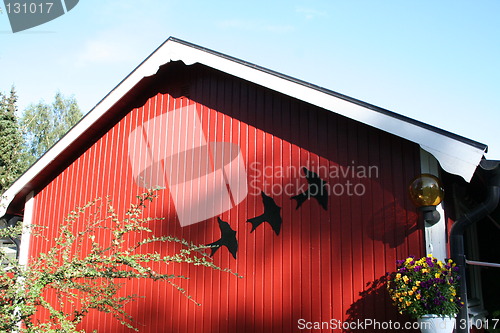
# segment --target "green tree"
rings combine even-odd
[[[18,124],[18,120],[16,115],[17,109],[17,95],[14,87],[12,87],[10,93],[6,95],[0,92],[0,193],[3,193],[10,184],[19,177],[24,170],[26,165],[22,150],[23,140],[21,132]]]
[[[52,104],[48,104],[42,101],[36,104],[32,104],[25,109],[21,121],[21,126],[23,130],[26,148],[25,148],[29,166],[33,163],[45,153],[49,149],[81,119],[82,113],[74,97],[65,98],[60,92],[57,92]]]
[[[42,253],[33,258],[28,267],[23,267],[0,250],[0,260],[7,263],[6,267],[0,269],[0,332],[41,333],[41,332],[66,333],[84,332],[76,327],[91,310],[108,313],[125,326],[137,330],[133,325],[133,318],[123,309],[126,304],[140,297],[136,295],[119,295],[124,281],[132,279],[146,279],[166,282],[190,299],[185,290],[172,281],[176,279],[187,279],[187,276],[167,273],[167,266],[183,263],[227,272],[239,276],[228,269],[222,269],[214,264],[206,252],[207,246],[198,246],[186,241],[170,236],[155,236],[150,228],[159,218],[143,217],[147,203],[156,197],[155,190],[151,190],[137,197],[137,201],[123,214],[116,213],[110,201],[97,199],[71,211],[60,228],[55,244],[48,253]],[[167,255],[143,251],[144,246],[159,242],[172,244],[171,253]],[[0,229],[0,237],[14,237],[22,231],[21,226]],[[111,239],[107,244],[102,244],[103,233],[108,233]],[[155,271],[151,269],[151,263],[157,263]],[[42,316],[37,316],[40,312],[49,314]],[[57,301],[49,296],[55,294]],[[19,322],[23,327],[17,330]]]

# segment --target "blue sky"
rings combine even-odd
[[[76,97],[84,112],[88,111],[169,36],[174,36],[330,89],[445,129],[489,145],[488,159],[500,159],[500,140],[496,137],[500,130],[500,0],[467,1],[463,0],[418,1],[398,0],[336,0],[242,1],[112,0],[108,1],[82,0],[73,10],[53,21],[26,31],[13,34],[2,2],[0,18],[0,91],[7,92],[14,83],[20,97],[19,104],[21,109],[40,100],[51,101],[57,91]]]

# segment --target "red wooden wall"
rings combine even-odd
[[[179,108],[196,108],[207,142],[231,142],[239,145],[245,163],[249,194],[239,205],[220,215],[237,233],[239,247],[237,260],[233,259],[226,248],[220,248],[213,257],[216,264],[234,270],[245,277],[240,279],[230,275],[201,268],[169,267],[173,272],[188,275],[191,279],[180,284],[203,306],[198,307],[163,282],[129,281],[125,291],[146,297],[127,306],[141,332],[299,332],[299,319],[309,322],[337,320],[401,320],[387,300],[384,286],[376,283],[386,272],[394,269],[396,259],[423,254],[423,234],[416,213],[407,196],[407,184],[420,170],[419,149],[417,145],[300,101],[203,67],[171,64],[135,91],[136,97],[122,107],[121,114],[110,120],[104,135],[77,154],[71,164],[35,195],[34,224],[48,225],[46,236],[54,238],[58,225],[71,209],[97,197],[110,196],[117,211],[124,211],[134,196],[145,191],[134,182],[129,157],[129,134],[146,121]],[[161,190],[160,199],[148,209],[148,214],[165,217],[165,221],[155,227],[156,234],[172,234],[197,243],[207,244],[221,238],[216,218],[181,228],[168,189]],[[327,211],[312,198],[298,209],[288,193],[278,193],[288,183],[291,190],[307,183],[298,171],[303,165],[316,172],[330,185],[351,183],[366,191],[361,196],[330,194]],[[247,219],[262,214],[263,206],[259,188],[270,195],[281,208],[282,224],[280,235],[276,235],[266,222],[251,233]],[[93,314],[85,323],[85,328],[108,332],[130,332],[104,314]],[[336,177],[332,172],[350,167],[372,167],[372,178],[352,174]],[[51,243],[35,238],[31,248],[32,255],[49,250]],[[168,254],[169,246],[161,244],[148,249]]]

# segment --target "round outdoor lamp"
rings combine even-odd
[[[441,203],[444,195],[444,191],[440,182],[436,176],[429,174],[421,174],[413,180],[409,187],[410,198],[418,209],[423,212],[423,216],[425,221],[430,224],[434,224],[438,222],[440,218],[440,214],[436,210],[436,206]]]

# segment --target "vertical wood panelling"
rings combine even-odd
[[[406,195],[407,184],[420,169],[419,148],[414,144],[294,99],[218,73],[201,71],[190,75],[189,97],[177,95],[175,84],[150,96],[142,106],[134,107],[65,170],[35,196],[33,223],[50,226],[44,233],[50,240],[56,237],[58,224],[71,209],[95,198],[110,196],[117,211],[124,212],[133,198],[144,190],[135,184],[129,160],[129,133],[148,121],[155,121],[153,137],[167,136],[166,145],[154,140],[148,149],[165,153],[183,140],[194,137],[194,131],[178,132],[178,137],[168,137],[167,124],[158,122],[159,116],[176,111],[175,119],[186,119],[179,109],[196,111],[207,142],[232,142],[240,147],[247,176],[249,194],[240,204],[219,216],[237,232],[239,247],[236,261],[223,246],[212,257],[217,265],[230,268],[245,277],[240,279],[228,274],[182,265],[153,268],[192,277],[189,281],[176,281],[204,306],[198,307],[163,282],[128,281],[122,293],[140,294],[146,297],[126,306],[143,332],[298,332],[298,320],[317,321],[370,319],[385,320],[403,320],[396,315],[383,290],[376,282],[395,267],[395,260],[411,254],[420,255],[424,252],[421,227],[417,223],[417,216]],[[207,245],[221,237],[216,217],[185,227],[180,227],[171,193],[167,187],[147,210],[148,214],[165,218],[164,222],[152,227],[157,234],[169,234]],[[318,173],[328,184],[330,194],[326,211],[314,198],[306,200],[298,210],[292,196],[308,188],[302,167]],[[261,189],[281,207],[282,224],[280,234],[276,235],[268,223],[263,223],[250,234],[251,224],[245,221],[264,212]],[[94,312],[84,324],[89,329],[98,328],[104,332],[131,332],[106,315]],[[144,250],[167,254],[177,247],[170,244],[145,245]],[[52,243],[34,238],[30,254],[48,251]],[[348,195],[346,182],[364,189],[363,195]],[[362,168],[368,173],[374,166],[377,172],[370,178],[356,173]],[[101,231],[97,234],[103,243],[110,239],[108,233]],[[135,152],[145,162],[148,151]],[[230,167],[229,174],[239,168],[236,163]],[[183,168],[197,168],[194,162]],[[200,195],[193,192],[193,202]]]

